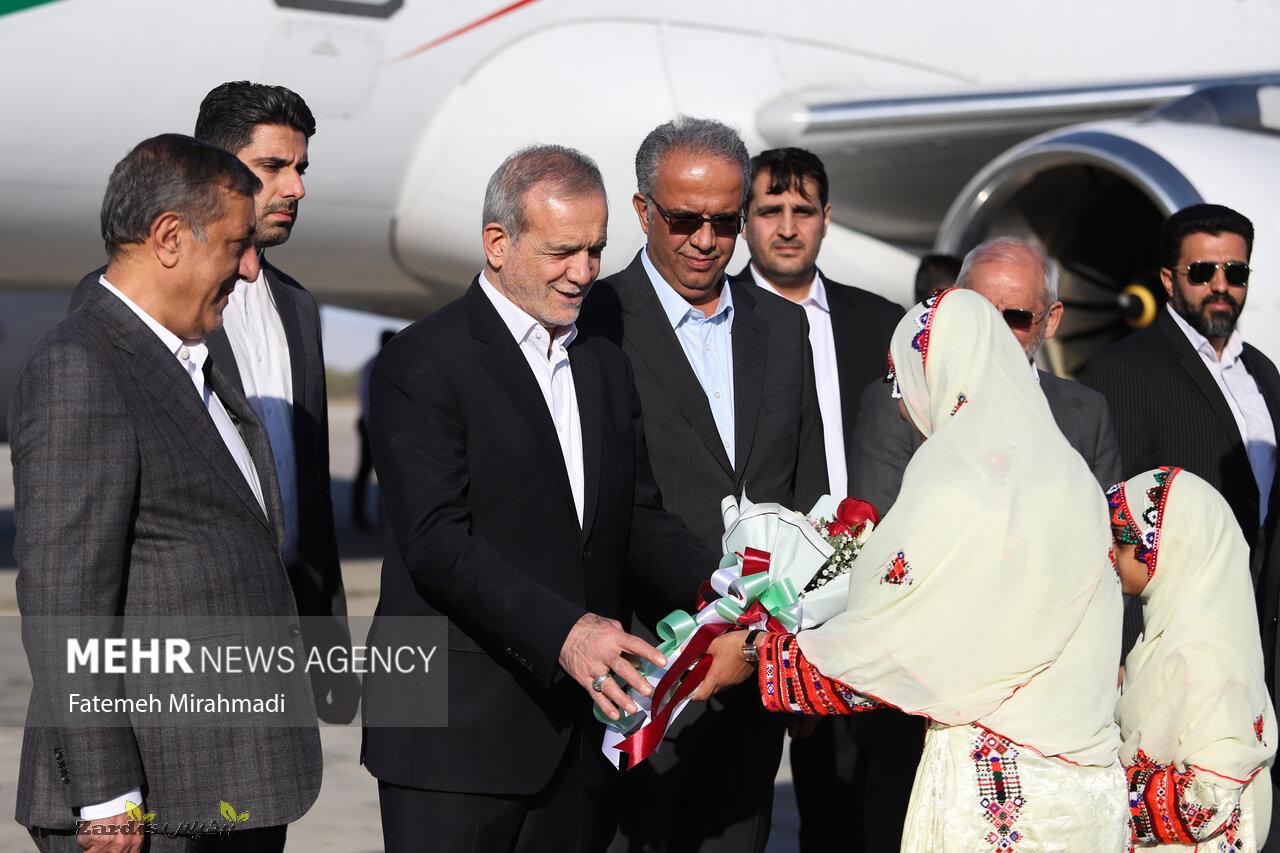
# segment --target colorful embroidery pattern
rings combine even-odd
[[[1025,802],[1021,790],[1017,759],[1019,752],[1007,739],[983,729],[974,742],[972,754],[976,772],[979,801],[988,822],[992,824],[993,830],[985,836],[986,842],[996,851],[1016,851],[1015,845],[1024,838],[1015,826]]]
[[[890,564],[881,580],[882,584],[886,583],[895,585],[912,584],[911,567],[907,561],[903,552],[899,551]]]
[[[957,396],[957,401],[950,413],[952,417],[969,401],[965,394],[962,393]]]
[[[937,307],[949,290],[937,291],[922,303],[925,309],[916,319],[918,330],[912,339],[911,346],[921,354],[922,368],[922,374],[927,375],[927,358],[932,326]]]
[[[861,694],[841,682],[825,677],[805,659],[793,634],[769,633],[760,645],[758,676],[763,704],[767,710],[775,712],[794,712],[812,715],[846,715],[879,708],[881,704]]]
[[[1136,841],[1148,844],[1181,844],[1194,845],[1198,842],[1197,834],[1212,822],[1217,813],[1217,809],[1204,806],[1186,799],[1185,792],[1194,778],[1194,770],[1180,773],[1171,765],[1158,765],[1143,752],[1139,751],[1132,766],[1126,769],[1128,782],[1131,825]]]
[[[1175,476],[1181,469],[1163,465],[1154,475],[1155,484],[1146,492],[1146,505],[1140,518],[1135,516],[1128,504],[1123,482],[1113,486],[1106,492],[1111,514],[1110,521],[1114,537],[1118,543],[1136,546],[1135,556],[1147,565],[1148,579],[1154,577],[1158,554],[1159,535],[1169,489]]]

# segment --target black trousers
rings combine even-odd
[[[544,853],[587,853],[601,848],[601,816],[596,807],[597,795],[583,785],[578,748],[569,747],[566,758],[546,788],[532,796],[498,795],[427,790],[394,785],[379,780],[379,796],[385,853],[421,853],[438,850],[453,853]]]
[[[810,738],[792,741],[790,758],[800,823],[800,849],[805,853],[830,850],[835,843],[850,853],[879,853],[899,850],[915,773],[922,753],[925,721],[890,708],[848,716],[823,718]]]
[[[287,825],[274,826],[240,830],[223,835],[171,836],[158,833],[147,835],[142,848],[142,853],[284,853]],[[38,849],[45,853],[81,853],[75,832],[46,830],[38,828],[28,828]]]

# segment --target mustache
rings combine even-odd
[[[1209,305],[1220,304],[1226,305],[1238,312],[1240,308],[1240,304],[1238,300],[1229,293],[1223,293],[1221,294],[1213,294],[1202,300],[1199,307],[1202,312]]]
[[[287,212],[292,215],[296,215],[298,205],[296,201],[290,202],[276,202],[263,207],[261,211],[261,215],[265,215],[276,212]]]

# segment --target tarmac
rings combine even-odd
[[[360,739],[359,726],[325,726],[320,729],[324,754],[324,778],[318,800],[304,817],[290,826],[286,848],[289,853],[382,853],[376,782],[358,762]],[[354,401],[341,400],[330,404],[331,467],[335,510],[349,612],[354,616],[372,615],[378,598],[382,543],[375,532],[356,530],[350,523],[351,484],[358,462],[358,442],[355,429],[357,411]],[[0,444],[0,618],[17,613],[15,586],[16,564],[13,555],[13,487],[8,444]],[[799,824],[786,754],[776,779],[772,834],[766,853],[791,853],[798,850],[797,832]],[[18,720],[26,704],[30,681],[26,663],[15,637],[7,654],[0,657],[0,720]],[[9,809],[14,802],[23,728],[12,725],[0,727],[0,804]],[[0,820],[0,851],[35,850],[24,828],[12,820]],[[376,501],[376,488],[372,488],[370,502]]]

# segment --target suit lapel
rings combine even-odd
[[[224,328],[221,327],[206,337],[206,342],[211,356],[217,364],[221,366],[229,379],[241,395],[245,393],[242,379],[230,340]]]
[[[1243,441],[1240,435],[1239,427],[1219,387],[1198,353],[1173,319],[1164,311],[1158,321],[1161,330],[1179,357],[1180,364],[1195,383],[1210,404],[1210,408],[1217,414],[1227,428],[1226,433],[1234,445],[1243,447]]]
[[[629,268],[618,278],[618,295],[623,309],[631,318],[625,340],[634,354],[645,363],[721,467],[732,477],[734,472],[720,438],[705,392],[694,373],[653,289],[653,285],[638,255]],[[735,341],[734,347],[735,371],[737,354]],[[735,381],[735,396],[739,390]]]
[[[584,541],[589,538],[598,499],[601,470],[601,457],[603,390],[599,365],[596,355],[576,341],[568,350],[579,414],[583,456],[584,488],[584,503],[582,527]]]
[[[305,372],[305,352],[301,313],[296,296],[292,288],[283,283],[275,268],[264,260],[264,277],[274,301],[284,329],[289,354],[295,422],[307,411]],[[299,432],[295,426],[295,435]]]
[[[206,409],[190,377],[151,329],[122,302],[104,289],[98,301],[110,322],[113,336],[121,348],[131,353],[130,370],[146,393],[152,397],[205,461],[210,470],[216,471],[259,521],[275,533],[270,520],[266,517]],[[257,423],[250,412],[247,420]],[[274,472],[269,480],[274,484]]]
[[[732,281],[727,286],[733,288],[734,314],[732,325],[735,425],[735,481],[739,487],[751,453],[761,408],[768,342],[768,324],[754,312],[755,302],[754,295],[747,289],[751,286]]]
[[[519,412],[540,446],[542,457],[576,519],[577,511],[562,452],[550,411],[528,363],[497,311],[476,281],[468,292],[473,337],[488,345],[478,360],[502,388]]]

